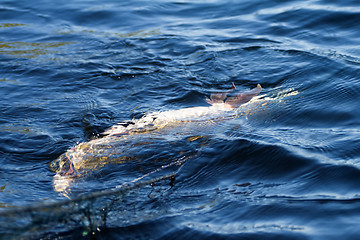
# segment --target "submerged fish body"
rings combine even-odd
[[[57,173],[54,178],[54,186],[56,191],[62,191],[69,186],[69,180],[75,177],[100,168],[111,163],[118,164],[133,160],[137,160],[147,158],[152,158],[151,154],[146,153],[146,150],[151,148],[152,154],[158,150],[159,146],[164,144],[164,142],[156,144],[157,140],[165,137],[169,139],[178,136],[190,129],[196,132],[196,128],[199,123],[230,117],[235,115],[240,105],[247,104],[251,99],[259,94],[262,89],[260,85],[249,91],[228,97],[229,94],[234,90],[235,86],[233,84],[233,89],[220,95],[217,93],[212,95],[207,101],[212,106],[204,107],[196,107],[150,113],[141,118],[118,124],[112,127],[103,133],[104,137],[81,143],[70,149],[50,164],[51,169]],[[177,139],[167,148],[182,154],[181,144],[178,151],[176,143],[182,140]],[[170,162],[172,157],[164,156],[163,158]],[[201,137],[192,137],[187,141],[192,141]],[[158,161],[162,158],[158,155],[154,161]]]

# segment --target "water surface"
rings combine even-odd
[[[2,98],[0,108],[0,229],[2,237],[47,238],[95,237],[99,239],[117,238],[162,239],[210,239],[359,239],[360,194],[360,139],[359,120],[360,60],[359,39],[360,4],[356,1],[195,1],[93,1],[7,1],[0,2],[0,91]],[[50,163],[79,143],[102,137],[101,133],[114,124],[141,117],[152,112],[207,105],[205,100],[211,93],[229,89],[233,81],[239,92],[262,84],[264,97],[278,99],[265,106],[251,108],[236,117],[221,120],[184,123],[133,137],[117,145],[127,149],[126,156],[138,156],[127,161],[107,162],[76,178],[65,191],[57,191]]]

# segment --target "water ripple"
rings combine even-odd
[[[30,2],[8,0],[0,5],[0,91],[2,98],[0,109],[0,174],[3,181],[0,185],[0,232],[17,238],[23,225],[23,238],[89,237],[92,233],[97,238],[184,238],[319,239],[340,238],[357,239],[360,234],[358,230],[360,149],[359,140],[359,58],[359,5],[357,1],[246,1],[239,3],[232,1],[175,1],[171,0],[118,2],[111,0],[102,1],[52,2],[40,1]],[[94,139],[101,141],[105,129],[120,122],[127,124],[149,113],[198,106],[209,106],[204,99],[211,94],[230,90],[233,81],[238,93],[260,84],[264,87],[257,102],[238,109],[233,115],[201,121],[179,123],[156,130],[149,126],[111,145],[100,144],[97,150],[106,152],[92,162],[95,167],[77,178],[56,178],[48,165],[74,145]],[[117,186],[135,179],[151,180],[168,174],[172,177],[142,185],[122,193],[116,192]],[[60,195],[52,187],[55,181],[72,184],[73,188]],[[123,151],[125,158],[102,161],[115,152]]]

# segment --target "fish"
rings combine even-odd
[[[212,93],[209,98],[204,99],[211,106],[203,106],[156,112],[149,113],[138,119],[122,122],[111,127],[102,133],[100,138],[93,139],[87,142],[83,142],[69,149],[50,164],[50,169],[57,173],[54,177],[54,187],[56,191],[63,192],[68,188],[73,179],[87,173],[101,168],[108,164],[120,164],[131,161],[137,161],[144,158],[144,154],[141,149],[152,148],[155,152],[159,145],[165,144],[163,143],[156,145],[156,139],[176,137],[177,135],[181,135],[181,131],[185,131],[192,126],[197,126],[188,123],[198,123],[216,119],[220,119],[227,116],[232,116],[239,107],[249,102],[263,90],[259,83],[254,89],[239,93],[235,92],[236,87],[233,82],[231,89],[227,91],[219,93]],[[203,136],[188,137],[188,141],[195,141],[204,137]],[[176,147],[173,143],[169,148],[176,149]],[[185,155],[179,158],[186,159]],[[165,126],[167,130],[161,131]],[[180,140],[174,140],[175,143]],[[178,153],[182,152],[180,148]]]

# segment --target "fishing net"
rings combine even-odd
[[[123,184],[115,188],[91,193],[71,199],[18,208],[11,210],[0,212],[0,239],[24,239],[53,238],[74,229],[79,229],[82,236],[90,236],[103,227],[120,226],[125,226],[130,223],[133,224],[144,219],[153,217],[162,213],[151,209],[160,202],[163,195],[171,188],[175,177],[175,173],[158,178],[130,183]]]

